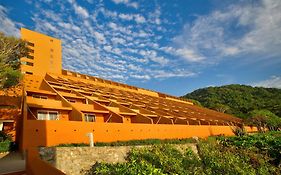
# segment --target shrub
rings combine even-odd
[[[4,140],[6,141],[0,142],[0,152],[6,152],[10,151],[10,147],[11,143],[9,140]]]
[[[60,144],[56,146],[58,147],[84,147],[89,146],[89,144],[83,143],[71,143],[67,144]]]
[[[136,140],[125,141],[109,142],[110,143],[103,142],[99,142],[95,143],[95,146],[129,146],[146,145],[153,145],[158,144],[156,145],[163,144],[180,144],[191,143],[195,143],[195,140],[191,138],[186,138],[184,139],[168,139],[164,140],[156,139]],[[58,147],[78,147],[89,146],[89,144],[83,143],[68,143],[64,144],[60,144],[56,146]]]
[[[245,126],[238,127],[240,126],[234,126],[236,127],[232,128],[232,132],[237,136],[243,136],[247,134],[247,132],[244,127]]]
[[[241,137],[218,137],[217,139],[221,145],[228,147],[230,146],[234,146],[241,150],[242,149],[251,150],[270,157],[269,163],[271,163],[277,166],[280,165],[281,161],[281,132],[268,132],[263,134],[259,134],[249,135]]]
[[[7,140],[11,141],[12,139],[12,137],[6,133],[2,131],[0,131],[0,142]]]
[[[195,143],[195,140],[191,138],[187,138],[183,139],[164,139],[166,140],[155,139],[137,140],[124,141],[110,142],[112,143],[99,142],[95,143],[95,146],[130,146],[143,145],[147,145],[164,144],[178,144],[191,143]]]
[[[163,145],[155,145],[151,147],[144,148],[138,149],[134,149],[129,153],[127,158],[128,162],[124,163],[111,164],[105,163],[96,163],[91,169],[88,173],[88,175],[98,174],[102,175],[103,174],[120,174],[120,175],[142,174],[146,175],[147,174],[155,175],[164,174],[177,174],[181,175],[196,174],[204,174],[199,158],[189,149],[185,150],[183,153],[178,150],[171,145],[161,144]]]
[[[199,145],[200,149],[199,148],[199,153],[202,160],[204,166],[204,170],[206,174],[234,174],[255,174],[255,169],[248,163],[249,161],[250,160],[246,157],[242,157],[231,152],[226,149],[222,149],[218,144],[214,143],[201,142]]]

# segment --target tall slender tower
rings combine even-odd
[[[43,76],[48,72],[52,73],[61,74],[62,68],[62,57],[61,40],[52,37],[39,33],[23,28],[21,28],[21,38],[27,41],[28,41],[28,45],[30,52],[29,56],[21,58],[21,71],[26,74],[29,74]]]

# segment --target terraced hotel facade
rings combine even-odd
[[[203,137],[221,134],[232,135],[232,128],[241,124],[241,119],[237,118],[233,116],[197,106],[190,101],[183,100],[173,96],[124,84],[62,69],[62,63],[61,40],[22,28],[21,30],[22,38],[28,41],[30,52],[29,56],[21,59],[22,65],[21,70],[24,74],[23,86],[22,113],[21,121],[19,121],[21,134],[17,137],[22,150],[36,146],[50,146],[65,143],[90,143],[86,133],[93,133],[95,142],[108,142],[126,140],[144,139],[155,138],[161,139],[178,138],[186,138],[194,136]],[[245,127],[249,131],[253,129]]]

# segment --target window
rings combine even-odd
[[[45,99],[49,99],[48,98],[47,96],[36,95],[32,95],[33,98]]]
[[[22,61],[24,62],[20,62],[24,65],[33,66],[34,64],[30,62]]]
[[[28,46],[34,47],[34,43],[28,42],[27,41]]]
[[[33,73],[31,72],[22,72],[26,74],[33,75]]]
[[[77,102],[73,99],[66,99],[70,102],[73,103]]]
[[[42,111],[37,111],[37,119],[40,120],[59,120],[59,116],[58,111],[54,111],[40,110]]]
[[[27,58],[30,59],[34,59],[34,56],[28,55],[27,54]]]
[[[95,122],[96,121],[96,117],[95,114],[87,113],[85,113],[84,116],[84,120],[87,122]]]
[[[29,48],[28,49],[29,54],[30,53],[34,53],[34,50]]]
[[[53,42],[53,39],[50,39],[50,42]]]

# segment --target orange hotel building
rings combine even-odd
[[[197,106],[191,102],[183,100],[173,96],[124,84],[62,69],[62,56],[61,41],[55,38],[23,28],[22,27],[21,32],[22,39],[28,41],[28,46],[30,50],[29,56],[20,59],[22,63],[21,70],[24,74],[21,116],[17,124],[18,132],[16,137],[22,151],[30,147],[43,146],[51,146],[66,143],[90,143],[86,133],[93,133],[95,142],[107,142],[156,138],[161,139],[186,138],[194,136],[203,137],[222,134],[227,135],[232,135],[232,128],[237,125],[241,124],[241,120],[233,116]],[[253,129],[247,127],[248,132]]]

